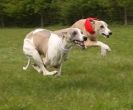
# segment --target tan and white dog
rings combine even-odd
[[[78,43],[79,45],[84,46],[84,41],[88,39],[82,34],[80,29],[76,28],[68,28],[66,29],[65,29],[53,32],[48,30],[42,29],[37,29],[27,34],[24,40],[23,49],[24,54],[28,57],[28,62],[26,66],[22,68],[24,69],[22,70],[26,70],[30,64],[31,60],[32,59],[34,63],[33,68],[39,72],[42,72],[44,76],[45,75],[60,75],[61,73],[61,69],[63,61],[65,60],[70,49],[73,45]],[[48,66],[56,68],[56,70],[54,71],[49,72],[47,69]]]
[[[112,35],[112,33],[110,29],[108,27],[107,23],[103,21],[99,20],[95,18],[88,18],[86,19],[82,19],[76,22],[71,26],[74,28],[78,28],[83,31],[83,34],[89,38],[87,39],[89,40],[85,41],[85,47],[88,48],[86,47],[96,46],[101,48],[101,55],[104,55],[102,56],[106,55],[107,51],[111,51],[110,47],[106,44],[100,41],[97,41],[97,37],[98,35],[102,35],[107,38],[109,38],[110,35]]]

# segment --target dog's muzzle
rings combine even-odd
[[[112,32],[109,32],[109,36],[113,35],[112,34]]]
[[[85,47],[84,42],[85,41],[73,40],[74,43],[84,48]]]
[[[82,47],[83,48],[85,48],[84,40],[85,42],[87,39],[87,37],[85,36],[83,36],[83,41],[77,40],[73,40],[74,43]]]
[[[108,32],[110,33],[107,35],[103,33],[101,34],[103,35],[107,38],[109,38],[112,34],[112,32]]]
[[[85,36],[83,36],[83,40],[86,41],[87,41],[87,37]]]

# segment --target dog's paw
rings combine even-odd
[[[105,50],[110,51],[111,51],[111,48],[107,45],[105,43],[104,48]]]
[[[102,56],[106,56],[107,52],[111,51],[111,49],[108,45],[104,44],[101,48],[101,54]]]
[[[44,76],[50,75],[54,75],[58,74],[58,71],[53,71],[51,72],[43,73]]]
[[[24,67],[23,66],[23,70],[26,70],[28,68]]]
[[[58,71],[53,71],[53,75],[57,75],[58,73]]]
[[[53,76],[57,77],[60,77],[61,76],[61,72],[57,71],[59,72]]]

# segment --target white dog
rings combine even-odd
[[[79,45],[84,46],[84,41],[88,39],[82,34],[81,35],[81,30],[77,28],[68,28],[66,29],[61,30],[53,32],[52,32],[48,30],[42,29],[37,29],[27,34],[25,40],[24,38],[23,50],[24,54],[28,57],[28,62],[26,66],[22,68],[25,70],[27,69],[30,63],[31,59],[33,59],[34,63],[33,68],[39,72],[42,72],[44,76],[45,75],[60,75],[61,73],[61,67],[64,60],[65,60],[70,49],[73,45],[78,43]],[[49,72],[47,69],[48,66],[57,68],[55,69],[57,70],[53,71]]]
[[[89,40],[85,41],[85,45],[86,49],[88,47],[94,46],[98,46],[101,47],[101,53],[103,56],[106,55],[107,51],[111,51],[110,47],[106,44],[102,43],[104,42],[98,41],[97,42],[97,37],[98,35],[102,35],[106,37],[107,38],[109,38],[110,35],[112,35],[112,33],[110,29],[108,27],[107,23],[103,21],[99,20],[95,18],[86,18],[88,19],[83,19],[79,20],[72,25],[73,28],[78,28],[83,31],[83,34],[89,38],[87,39]]]

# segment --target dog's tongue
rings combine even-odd
[[[84,42],[80,42],[82,43],[80,44],[82,48],[82,49],[86,49],[85,48]]]
[[[84,42],[80,42],[80,45],[83,46],[84,44]]]
[[[84,41],[80,42],[78,41],[76,41],[74,42],[83,48],[85,48]]]
[[[80,42],[80,46],[83,48],[85,48],[84,42]]]

